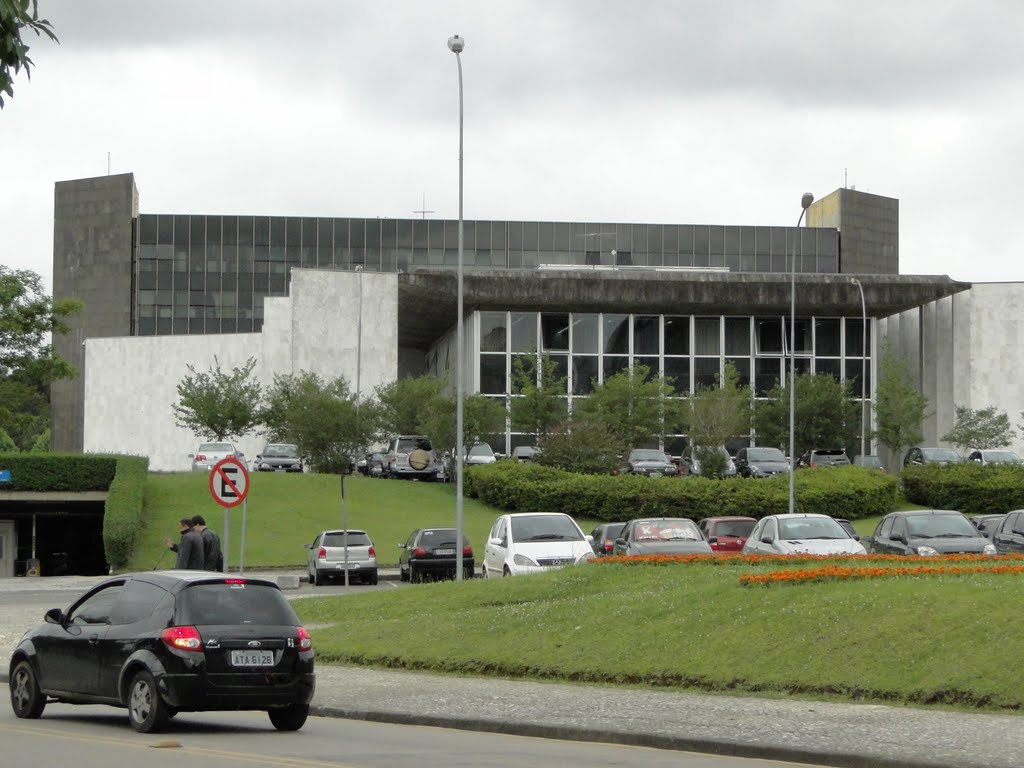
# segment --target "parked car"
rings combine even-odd
[[[681,467],[684,474],[695,475],[702,475],[700,462],[696,455],[696,449],[691,445],[684,450],[681,459]],[[736,465],[732,457],[728,452],[725,446],[720,446],[718,449],[724,456],[726,460],[723,477],[729,477],[737,475]]]
[[[1006,514],[1003,519],[993,531],[990,538],[999,554],[1018,553],[1024,552],[1024,510],[1015,510]]]
[[[738,474],[744,477],[763,478],[785,473],[790,471],[789,461],[783,452],[777,448],[765,447],[743,447],[738,451],[734,460]]]
[[[999,529],[1003,521],[1006,517],[1007,513],[1000,514],[975,515],[967,518],[978,530],[983,535],[991,540],[994,532]]]
[[[952,449],[946,448],[915,447],[908,450],[903,462],[903,466],[931,464],[945,465],[962,463],[963,459],[959,453]]]
[[[496,462],[498,457],[494,452],[489,444],[485,443],[476,443],[468,449],[466,456],[464,460],[464,465],[468,466],[492,464]]]
[[[257,455],[253,463],[253,470],[260,471],[303,472],[304,464],[296,445],[280,443],[270,443],[263,448],[262,452]]]
[[[427,480],[436,480],[441,466],[441,459],[433,448],[429,439],[421,435],[402,435],[391,438],[385,455],[384,474],[391,479],[404,478]]]
[[[885,467],[879,456],[875,455],[858,455],[852,460],[853,465],[874,469],[884,472],[886,471]]]
[[[111,705],[128,709],[129,724],[138,732],[159,732],[176,713],[184,711],[265,710],[278,730],[298,730],[305,722],[315,687],[314,658],[311,638],[274,582],[257,579],[230,577],[210,572],[154,571],[116,576],[96,585],[65,610],[54,608],[46,612],[44,623],[26,633],[11,655],[9,685],[12,707],[17,718],[40,718],[49,701]]]
[[[424,528],[413,531],[406,542],[399,544],[399,562],[400,580],[414,583],[442,578],[454,578],[457,570],[457,528]],[[463,532],[462,560],[464,577],[473,578],[475,569],[473,550]]]
[[[976,529],[964,515],[957,511],[945,510],[914,510],[889,513],[880,522],[867,542],[868,552],[883,554],[933,556],[964,553],[994,555],[997,551],[996,547]]]
[[[368,534],[362,530],[348,529],[347,536],[345,530],[331,530],[323,531],[316,536],[312,543],[304,545],[308,551],[307,564],[307,571],[311,585],[322,585],[337,579],[344,580],[346,561],[349,575],[349,582],[360,581],[374,585],[378,583],[378,569],[374,546]]]
[[[857,541],[861,541],[861,537],[857,531],[852,521],[841,518],[833,518],[851,537]]]
[[[702,519],[699,523],[699,527],[707,539],[712,550],[716,552],[740,552],[757,522],[755,518],[749,517],[711,517]]]
[[[591,534],[592,542],[592,548],[595,554],[603,556],[612,554],[615,539],[618,538],[626,522],[617,522],[615,523],[604,523],[594,528]]]
[[[984,449],[971,451],[966,460],[984,465],[999,464],[1020,464],[1024,463],[1019,455],[1011,451],[999,450],[985,450]]]
[[[514,513],[503,515],[497,518],[490,531],[482,566],[482,575],[486,578],[501,576],[513,576],[550,570],[584,562],[595,557],[590,541],[571,517],[563,513]]]
[[[366,453],[356,464],[356,471],[361,474],[368,477],[381,477],[383,473],[385,454],[381,452]]]
[[[539,456],[541,451],[540,447],[525,445],[523,446],[517,446],[512,450],[511,457],[520,463],[524,463],[536,460]]]
[[[664,517],[636,519],[628,522],[615,542],[613,548],[613,555],[713,554],[713,550],[695,522],[688,518],[675,518]]]
[[[656,449],[649,449],[635,448],[630,451],[625,465],[622,470],[623,474],[640,475],[653,478],[659,478],[665,476],[676,476],[678,472],[677,467],[664,452]]]
[[[806,451],[800,458],[797,464],[797,468],[806,467],[812,468],[821,467],[847,466],[851,463],[846,453],[844,448],[820,448]]]
[[[804,514],[796,513],[771,515],[761,519],[749,536],[742,551],[747,554],[803,554],[820,555],[843,554],[865,554],[865,548],[831,517],[820,514]]]
[[[232,456],[238,459],[245,466],[245,454],[238,450],[233,443],[225,442],[208,442],[200,444],[194,454],[190,454],[191,464],[191,470],[209,472],[219,461]]]

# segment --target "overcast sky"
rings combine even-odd
[[[0,263],[51,277],[54,181],[107,174],[134,172],[143,212],[412,217],[425,205],[433,218],[458,218],[458,86],[456,61],[445,42],[455,32],[465,38],[465,218],[766,225],[795,225],[803,191],[823,196],[844,185],[900,199],[900,266],[903,274],[944,274],[967,281],[1024,281],[1022,170],[1024,165],[1024,4],[1016,0],[835,0],[748,0],[740,2],[473,1],[303,0],[39,0],[40,14],[52,21],[61,45],[31,36],[32,79],[20,74],[0,116]]]

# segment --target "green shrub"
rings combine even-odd
[[[128,561],[134,549],[135,537],[143,522],[144,488],[148,472],[148,458],[125,456],[116,459],[116,473],[108,489],[103,522],[103,536],[105,555],[108,564],[116,568],[123,567]]]
[[[759,517],[788,511],[788,477],[717,480],[700,477],[666,478],[655,479],[637,476],[586,475],[567,472],[549,467],[500,462],[494,465],[469,468],[464,487],[467,495],[507,511],[563,511],[575,517],[611,521],[649,515],[680,516],[700,519],[705,517],[734,515]],[[876,516],[890,511],[896,503],[897,481],[892,476],[858,467],[801,470],[795,478],[797,512],[820,513],[852,519]]]
[[[974,463],[952,465],[929,465],[911,466],[904,469],[901,475],[905,496],[910,502],[932,508],[957,510],[967,514],[999,513],[1024,508],[1024,466],[1014,465],[982,465]]]
[[[15,452],[19,449],[14,441],[3,427],[0,427],[0,454],[11,452]]]
[[[11,470],[11,482],[0,485],[0,495],[4,490],[45,492],[50,491],[77,492],[94,491],[107,491],[114,477],[118,457],[105,455],[36,453],[25,452],[0,454],[0,469]]]

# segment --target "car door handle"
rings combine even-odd
[[[89,643],[94,645],[98,643],[99,641],[99,635],[97,634],[92,634],[91,636],[90,634],[88,641]]]

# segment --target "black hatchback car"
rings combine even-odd
[[[398,545],[400,550],[399,557],[400,580],[415,583],[443,578],[454,578],[457,566],[457,530],[453,528],[426,528],[414,530],[406,542]],[[463,573],[466,578],[473,578],[475,566],[473,550],[463,532],[462,547]]]
[[[936,556],[952,554],[973,554],[996,555],[996,547],[976,529],[966,517],[958,511],[944,510],[913,510],[893,512],[882,518],[874,532],[864,544],[869,553],[903,555]]]
[[[85,594],[65,611],[54,607],[45,614],[45,623],[26,633],[12,654],[9,670],[9,688],[13,712],[20,718],[40,718],[48,701],[82,704],[106,704],[128,709],[130,725],[139,732],[157,732],[180,711],[266,710],[273,725],[280,730],[298,730],[305,722],[315,687],[313,641],[274,582],[189,571],[133,573],[108,579]]]

